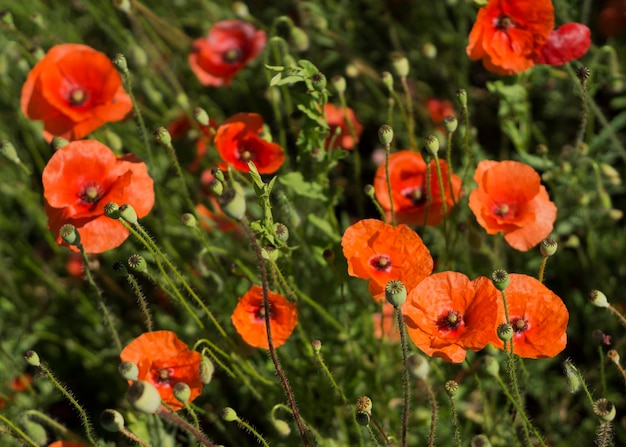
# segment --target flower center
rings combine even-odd
[[[495,22],[495,26],[497,29],[506,31],[509,27],[515,26],[515,24],[511,18],[511,17],[505,14],[501,14],[496,20]]]
[[[382,272],[390,272],[392,264],[391,259],[388,255],[376,255],[371,257],[369,261],[370,266],[375,270]]]
[[[410,200],[413,205],[419,205],[425,202],[426,198],[422,189],[423,188],[413,188],[411,189],[406,189],[402,191],[402,195]]]
[[[522,317],[518,317],[516,318],[512,318],[511,320],[511,324],[516,334],[520,334],[528,329],[529,327],[528,321],[527,321]]]
[[[94,181],[88,181],[83,187],[83,189],[79,192],[78,196],[81,203],[87,205],[91,205],[99,201],[103,194],[103,188],[98,182]]]
[[[262,305],[255,311],[254,315],[256,319],[262,321],[264,324],[265,320],[265,310],[263,305]],[[272,312],[271,307],[271,303],[268,303],[269,313],[271,318]]]
[[[439,331],[452,331],[457,329],[464,323],[463,316],[460,312],[456,311],[449,311],[441,316],[438,320],[436,325]]]
[[[222,58],[223,62],[230,64],[234,64],[242,61],[243,57],[243,53],[241,49],[239,48],[232,48],[222,54]]]
[[[256,160],[255,154],[252,150],[244,149],[239,151],[239,159],[245,163]]]
[[[69,101],[70,105],[75,106],[82,106],[86,102],[88,94],[86,90],[81,87],[76,87],[70,92],[69,97]]]
[[[499,204],[501,205],[496,205],[493,210],[493,213],[498,216],[504,218],[508,216],[512,211],[511,207],[507,204]]]

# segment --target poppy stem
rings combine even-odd
[[[119,335],[113,322],[113,318],[105,302],[100,289],[95,282],[89,266],[89,262],[83,245],[79,243],[80,244],[76,245],[80,252],[84,265],[85,276],[91,287],[95,290],[99,307],[105,321],[105,323],[113,339],[116,348],[118,352],[122,352],[122,347]]]
[[[239,418],[238,415],[235,421],[240,427],[254,436],[260,444],[261,444],[265,447],[269,447],[269,445],[260,433],[249,423],[246,420]]]
[[[401,76],[401,82],[405,96],[407,113],[406,122],[408,135],[409,135],[409,150],[414,150],[418,147],[415,140],[414,129],[414,122],[413,101],[411,93],[408,84],[406,76]]]
[[[548,258],[547,256],[543,256],[542,259],[539,270],[538,275],[538,281],[542,283],[543,283],[545,269],[547,262]]]
[[[293,413],[291,409],[287,406],[283,404],[277,404],[272,408],[270,416],[273,421],[276,420],[275,413],[278,409],[282,409],[292,414],[293,416]],[[302,419],[304,424],[308,427],[306,428],[311,431],[317,438],[321,438],[321,435],[313,428],[308,424],[306,422],[304,419]]]
[[[426,391],[431,409],[431,417],[429,435],[428,447],[434,447],[435,445],[436,430],[438,417],[438,406],[437,402],[436,397],[431,386],[425,379],[421,379],[422,382]]]
[[[210,441],[207,436],[191,424],[179,416],[177,413],[160,408],[156,414],[162,418],[167,420],[172,423],[180,427],[191,434],[193,436],[203,445],[207,447],[215,447],[215,444]]]
[[[266,268],[261,249],[254,233],[250,227],[248,220],[244,215],[239,221],[254,250],[259,268],[262,285],[263,302],[264,314],[268,344],[268,350],[277,374],[279,377],[287,397],[302,440],[305,447],[310,447],[306,433],[306,429],[303,423],[292,391],[287,378],[281,366],[279,359],[275,350],[271,333],[270,316],[267,275]]]
[[[452,180],[452,162],[451,155],[452,149],[453,139],[452,139],[454,132],[447,132],[446,160],[448,165],[448,180],[450,191],[451,197],[453,202],[453,206],[455,206],[457,202],[454,191]],[[446,201],[445,190],[442,196],[444,201]]]
[[[9,431],[14,433],[10,433],[15,439],[20,440],[25,443],[33,447],[39,447],[39,444],[36,442],[17,426],[10,420],[1,414],[0,415],[0,421],[4,423],[9,429]]]
[[[125,276],[130,285],[136,297],[141,311],[143,315],[147,330],[150,333],[153,329],[153,322],[146,298],[139,284],[135,278],[132,274],[129,273]]]
[[[407,443],[407,437],[409,417],[409,406],[410,390],[409,383],[408,360],[408,353],[406,337],[404,325],[401,308],[398,306],[395,310],[400,336],[402,356],[403,366],[402,376],[403,388],[403,409],[402,420],[401,443],[401,447],[406,447]]]
[[[394,227],[396,224],[396,220],[394,207],[394,203],[392,193],[391,181],[389,171],[389,163],[391,146],[390,143],[385,145],[385,175],[387,187],[387,191],[390,205],[391,223]]]
[[[166,148],[172,162],[175,168],[183,190],[185,199],[189,208],[189,213],[195,214],[195,205],[191,199],[184,175],[177,157],[176,152],[171,142],[171,138],[167,132],[168,138],[164,140],[157,137],[157,141]],[[168,132],[163,128],[159,128],[155,133],[155,135],[160,131]]]
[[[149,444],[134,433],[125,427],[120,430],[120,434],[121,433],[134,442],[142,446],[143,447],[150,447],[150,444]]]
[[[626,326],[626,317],[619,312],[616,308],[609,304],[608,303],[607,309],[616,316],[617,316],[621,323],[625,326]]]

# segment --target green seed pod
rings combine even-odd
[[[332,77],[331,81],[335,89],[339,94],[343,94],[345,92],[346,88],[346,80],[343,76],[337,75]]]
[[[371,414],[372,406],[372,399],[367,396],[362,396],[358,398],[356,402],[356,406],[357,412],[364,412],[368,414]]]
[[[407,293],[406,289],[404,285],[401,281],[397,280],[392,280],[387,283],[385,287],[385,296],[387,301],[391,304],[397,309],[402,306],[406,299]]]
[[[408,371],[413,377],[418,378],[423,380],[427,378],[430,370],[430,366],[428,360],[424,356],[417,354],[411,354],[408,358]]]
[[[101,413],[100,418],[100,422],[102,427],[106,430],[110,432],[119,432],[125,428],[125,421],[123,415],[117,411],[112,409],[106,409]]]
[[[59,230],[59,235],[63,240],[65,242],[70,245],[74,245],[76,246],[80,245],[80,235],[77,230],[75,226],[71,224],[63,224]]]
[[[158,127],[153,133],[153,135],[158,143],[162,145],[167,146],[171,145],[171,136],[168,130],[164,127]]]
[[[189,228],[196,228],[197,226],[197,220],[195,216],[191,213],[184,213],[181,217],[181,221],[183,225]]]
[[[317,72],[311,76],[311,81],[314,88],[318,91],[322,91],[326,88],[327,84],[327,80],[325,75],[321,72]]]
[[[497,334],[499,339],[503,341],[507,341],[511,340],[514,334],[514,330],[511,324],[505,323],[501,323],[497,328]]]
[[[112,61],[115,66],[118,70],[119,72],[123,74],[128,73],[128,66],[126,58],[122,53],[117,53],[114,57]]]
[[[510,282],[510,278],[508,274],[505,270],[499,269],[492,272],[491,278],[493,285],[500,291],[504,291],[508,286]]]
[[[274,223],[274,230],[279,241],[286,243],[289,237],[289,231],[286,225],[285,225],[281,223],[278,222]]]
[[[558,244],[553,238],[549,237],[548,237],[541,242],[540,247],[540,253],[541,253],[543,257],[549,257],[555,254],[558,248]]]
[[[456,93],[456,95],[457,99],[463,108],[467,107],[467,91],[464,89],[458,89]]]
[[[244,196],[232,188],[225,190],[218,198],[218,202],[221,208],[227,216],[235,220],[240,221],[245,217],[246,209],[246,202]]]
[[[614,420],[616,414],[616,410],[614,405],[608,399],[604,398],[600,398],[594,402],[593,409],[594,414],[604,421],[606,422],[610,422]]]
[[[128,266],[135,271],[142,273],[146,271],[147,271],[147,265],[146,261],[144,257],[138,254],[132,254],[128,259]]]
[[[356,416],[355,417],[358,424],[365,427],[369,426],[370,422],[370,416],[368,413],[364,412],[356,412]]]
[[[459,388],[459,384],[454,380],[449,380],[445,383],[444,387],[447,393],[451,396],[453,396],[458,392]]]
[[[138,373],[139,373],[137,365],[134,363],[129,361],[121,362],[118,367],[118,371],[124,379],[134,381],[138,380]]]
[[[404,78],[408,76],[409,72],[409,63],[407,58],[403,56],[399,55],[393,55],[392,58],[392,65],[394,70],[399,77]]]
[[[112,219],[117,220],[120,218],[119,212],[119,208],[120,208],[118,204],[114,202],[108,202],[104,207],[104,214],[108,217]]]
[[[145,413],[152,414],[158,411],[161,405],[161,399],[158,391],[155,386],[148,382],[144,381],[135,381],[129,388],[126,394],[126,397],[130,404],[137,410]]]
[[[443,125],[445,129],[448,133],[452,133],[456,131],[458,127],[458,119],[453,115],[448,115],[444,117],[443,121]]]
[[[425,140],[425,147],[428,153],[434,157],[437,157],[440,147],[439,140],[433,135],[429,135]]]

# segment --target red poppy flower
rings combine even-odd
[[[484,65],[487,70],[504,75],[522,72],[533,66],[554,27],[554,10],[551,0],[490,0],[487,5],[481,8],[469,36],[469,43],[466,49],[468,56],[473,60],[482,59]]]
[[[348,274],[364,279],[370,279],[369,289],[375,299],[380,300],[384,299],[384,289],[387,283],[392,280],[401,280],[409,291],[433,271],[433,261],[429,251],[418,234],[405,225],[392,226],[375,219],[364,219],[348,227],[343,235],[342,240],[343,253],[348,262]]]
[[[498,292],[488,279],[483,277],[470,281],[464,274],[453,272],[441,272],[428,277],[419,283],[408,295],[402,309],[409,336],[418,348],[428,355],[442,358],[448,362],[459,363],[465,359],[467,349],[478,350],[482,349],[493,339],[498,321]]]
[[[87,447],[86,445],[81,443],[77,442],[62,440],[60,441],[56,441],[48,445],[48,447]]]
[[[537,63],[558,66],[579,58],[585,54],[591,45],[590,30],[587,26],[579,23],[568,23],[561,26],[550,34],[537,59]]]
[[[479,224],[490,234],[503,232],[506,241],[514,248],[521,251],[526,251],[538,244],[551,233],[556,216],[557,208],[550,200],[545,187],[541,185],[539,176],[532,167],[516,161],[506,161],[500,162],[485,160],[480,162],[475,172],[474,179],[479,186],[469,196],[469,205]]]
[[[330,134],[325,143],[328,150],[330,143],[334,140],[336,145],[346,150],[353,149],[359,139],[363,129],[362,125],[358,121],[352,108],[337,107],[330,103],[326,103],[324,109],[324,114],[327,122],[330,128]],[[355,138],[352,134],[348,123],[350,123],[354,132]],[[340,129],[338,136],[334,137],[338,129]]]
[[[192,52],[189,56],[189,63],[192,70],[202,84],[208,86],[214,86],[229,85],[232,79],[246,64],[257,56],[264,49],[267,39],[265,32],[261,30],[256,30],[251,24],[238,20],[226,20],[214,24],[210,30],[207,37],[198,39],[194,41]]]
[[[263,293],[261,286],[253,285],[250,290],[241,297],[231,317],[233,325],[244,341],[251,346],[259,348],[269,349],[264,312]],[[270,326],[274,348],[282,346],[291,335],[298,321],[297,307],[280,294],[268,291],[268,301],[270,312]]]
[[[567,341],[566,329],[568,324],[569,314],[565,305],[560,298],[539,281],[532,277],[520,274],[509,274],[510,282],[505,291],[510,322],[514,329],[513,342],[514,353],[523,358],[547,358],[554,357],[565,348]],[[498,313],[499,317],[498,324],[506,322],[503,301],[500,297],[498,301],[499,308]],[[503,342],[495,335],[490,342],[499,349],[503,349]],[[491,284],[492,289],[496,291],[495,287]]]
[[[148,174],[146,165],[131,154],[119,158],[106,146],[96,140],[82,140],[72,142],[55,152],[44,169],[42,176],[46,211],[48,218],[48,226],[57,237],[57,243],[63,243],[57,233],[63,224],[70,223],[76,227],[81,237],[81,243],[87,253],[100,253],[119,246],[128,237],[129,233],[120,222],[110,219],[104,215],[104,206],[109,202],[132,205],[140,218],[148,214],[154,203],[153,181]]]
[[[205,126],[198,124],[194,127],[187,116],[184,115],[168,125],[167,129],[173,139],[184,139],[195,145],[196,152],[191,156],[181,150],[181,161],[188,164],[188,170],[193,173],[198,169],[202,160],[206,154],[208,145],[210,142],[217,127],[217,120],[209,118],[209,125]]]
[[[88,46],[79,44],[63,44],[52,47],[47,53],[31,70],[22,89],[21,96],[21,108],[28,119],[44,121],[44,137],[49,141],[55,136],[60,136],[68,140],[81,139],[105,123],[122,120],[133,107],[129,95],[123,90],[121,77],[109,58],[104,54]]]
[[[434,125],[443,133],[444,129],[442,125],[445,117],[450,115],[454,115],[455,111],[452,102],[448,100],[442,100],[435,98],[431,98],[427,100],[426,105],[429,114]]]
[[[428,190],[426,182],[426,164],[422,156],[418,152],[406,151],[400,151],[389,155],[389,174],[391,186],[391,193],[397,222],[413,225],[438,225],[443,219],[443,200],[438,180],[435,161],[431,160],[428,167],[430,178],[431,203],[427,209],[427,200]],[[385,163],[377,168],[374,182],[375,194],[378,201],[390,217],[391,202],[388,193]],[[448,213],[454,205],[452,194],[457,201],[460,196],[461,180],[457,175],[452,174],[452,191],[449,184],[448,165],[444,160],[440,160],[447,209]]]
[[[275,143],[267,141],[259,136],[263,128],[263,120],[261,116],[255,113],[238,113],[223,122],[217,130],[214,143],[222,158],[226,164],[230,164],[238,171],[249,172],[248,162],[253,161],[260,174],[270,174],[276,172],[282,165],[285,159],[285,155],[282,147]]]
[[[189,401],[191,402],[202,393],[202,382],[200,374],[200,368],[202,357],[199,352],[189,350],[187,345],[179,339],[175,333],[170,331],[154,331],[142,334],[125,347],[120,354],[121,362],[133,362],[138,368],[138,379],[149,382],[156,387],[163,401],[174,411],[181,409],[185,406],[173,396],[173,388],[177,383],[182,382],[188,385],[191,391]]]

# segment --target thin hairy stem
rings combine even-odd
[[[155,413],[162,418],[178,426],[189,433],[198,440],[198,442],[207,447],[215,447],[215,444],[208,439],[205,434],[198,429],[194,426],[182,418],[175,412],[165,410],[161,408]]]
[[[409,383],[408,360],[408,355],[407,342],[401,308],[397,306],[395,310],[400,336],[403,365],[402,371],[403,393],[403,409],[402,420],[401,443],[401,447],[406,447],[407,443],[408,424],[409,414],[409,408],[410,390]]]

